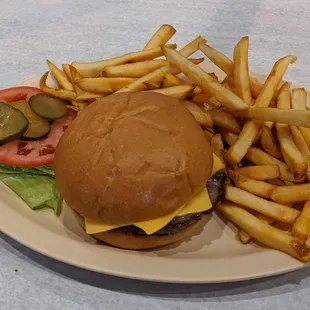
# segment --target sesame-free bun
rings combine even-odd
[[[55,157],[55,172],[57,184],[61,195],[69,206],[83,217],[100,220],[105,223],[118,224],[129,224],[161,217],[179,208],[205,187],[212,170],[213,158],[209,143],[203,131],[196,121],[179,100],[164,95],[151,92],[140,92],[136,93],[118,93],[98,100],[85,108],[76,118],[64,133],[57,147]]]
[[[141,250],[152,249],[160,247],[174,243],[185,239],[186,238],[190,237],[196,233],[198,233],[209,220],[211,218],[211,214],[202,214],[201,219],[194,224],[180,231],[173,234],[165,235],[140,235],[132,233],[124,232],[121,230],[112,230],[105,232],[94,234],[91,236],[98,240],[118,248],[134,250]],[[74,213],[77,219],[81,226],[85,229],[84,219],[75,212]]]

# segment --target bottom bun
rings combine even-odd
[[[106,232],[94,234],[90,235],[98,240],[113,246],[119,248],[134,250],[138,250],[151,249],[160,247],[174,243],[191,236],[205,225],[211,217],[211,214],[203,214],[200,220],[194,224],[179,232],[174,234],[161,236],[157,235],[153,235],[147,236],[134,234],[126,232],[126,233],[119,230],[113,230]],[[82,217],[75,212],[74,212],[81,226],[85,229],[84,221]]]

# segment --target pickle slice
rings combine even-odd
[[[39,116],[46,119],[52,120],[56,120],[61,118],[65,116],[67,112],[67,108],[66,106],[67,102],[63,100],[44,94],[39,94],[32,96],[29,100],[29,104],[32,110]]]
[[[29,124],[27,130],[23,133],[22,138],[29,140],[36,140],[41,138],[48,134],[50,131],[50,125],[47,120],[44,119],[39,116],[33,112],[29,105],[27,101],[23,100],[20,101],[12,102],[9,104],[23,113],[28,120]]]
[[[28,120],[23,113],[19,110],[6,103],[0,102],[0,144],[4,144],[10,141],[19,139],[23,135],[27,129],[28,125]]]

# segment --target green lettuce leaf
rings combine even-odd
[[[0,163],[0,180],[15,192],[18,196],[24,200],[31,209],[36,210],[44,208],[51,208],[58,216],[61,212],[61,205],[62,199],[57,188],[52,166],[43,166],[31,168],[27,168],[7,165]]]

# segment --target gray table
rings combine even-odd
[[[276,59],[286,54],[296,54],[299,58],[297,63],[288,70],[287,78],[306,87],[310,88],[310,77],[308,73],[310,69],[310,38],[308,17],[310,13],[310,2],[306,0],[194,0],[190,1],[180,0],[133,1],[119,0],[112,1],[54,0],[0,0],[0,88],[8,87],[46,71],[46,57],[58,63],[69,62],[73,60],[95,60],[109,56],[115,56],[127,51],[138,50],[142,47],[154,30],[162,23],[172,23],[178,30],[175,40],[181,45],[200,33],[208,39],[211,44],[231,56],[233,46],[241,36],[248,34],[251,38],[250,64],[253,71],[268,72]],[[309,309],[310,279],[309,268],[289,274],[268,279],[232,284],[188,286],[178,285],[166,285],[125,280],[93,273],[60,263],[33,252],[0,233],[0,309],[138,309],[279,309]]]

